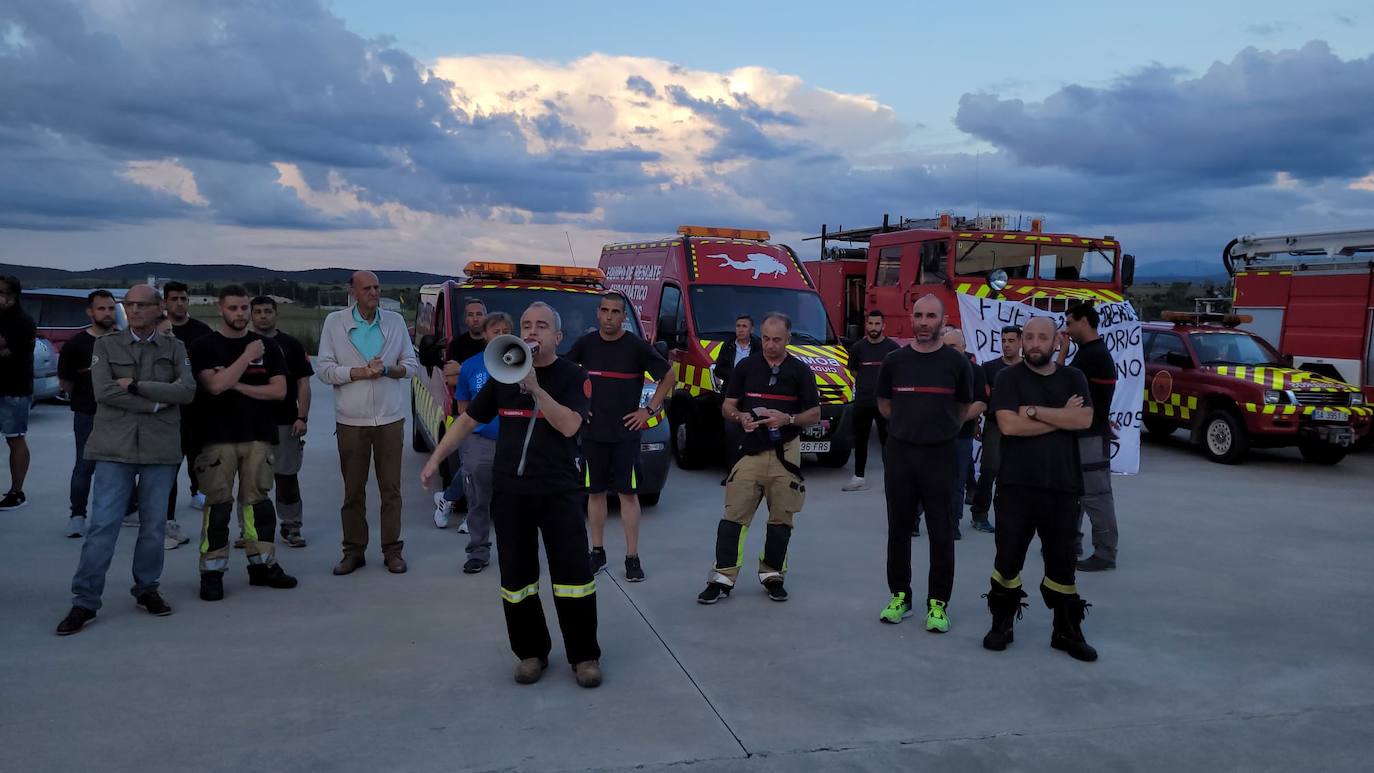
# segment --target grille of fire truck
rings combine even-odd
[[[1299,405],[1308,406],[1344,406],[1349,405],[1350,399],[1348,394],[1341,392],[1317,392],[1297,391],[1294,395]]]

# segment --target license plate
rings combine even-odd
[[[1313,411],[1312,416],[1313,420],[1344,422],[1348,422],[1348,415],[1342,412],[1332,410],[1318,409]]]
[[[801,444],[801,453],[825,453],[831,450],[831,441],[803,441]]]

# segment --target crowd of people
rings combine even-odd
[[[304,548],[300,471],[308,429],[312,377],[332,388],[342,491],[342,555],[332,573],[347,575],[366,565],[369,540],[367,485],[374,471],[380,498],[380,552],[386,570],[404,574],[400,465],[411,380],[421,374],[403,317],[381,308],[377,275],[361,270],[352,277],[353,306],[328,314],[313,363],[299,341],[276,328],[276,301],[231,284],[218,292],[219,325],[212,327],[189,317],[187,285],[134,286],[121,299],[128,325],[117,330],[115,296],[99,289],[88,296],[89,326],[62,348],[58,374],[71,401],[75,447],[67,535],[85,540],[72,582],[72,606],[56,633],[73,635],[96,617],[121,525],[138,527],[131,592],[138,607],[157,617],[173,612],[158,592],[165,552],[188,542],[175,518],[179,466],[187,463],[193,504],[203,511],[199,544],[200,599],[224,600],[232,546],[244,550],[249,585],[288,590],[298,583],[278,562],[276,544]],[[1081,631],[1087,603],[1078,595],[1074,572],[1115,568],[1117,535],[1110,481],[1110,403],[1116,375],[1091,303],[1069,308],[1063,333],[1045,316],[1001,332],[1001,356],[979,366],[935,296],[924,296],[911,307],[913,340],[905,347],[886,337],[883,314],[869,312],[863,337],[848,347],[854,378],[855,472],[843,491],[865,491],[870,430],[877,423],[887,515],[887,580],[891,596],[879,619],[893,625],[915,614],[911,539],[924,515],[929,543],[925,629],[948,632],[959,524],[968,503],[974,530],[995,534],[996,555],[986,598],[993,621],[983,646],[1004,651],[1025,605],[1021,572],[1031,540],[1039,534],[1044,562],[1041,596],[1054,615],[1051,645],[1083,661],[1097,658]],[[617,495],[625,537],[624,579],[643,582],[637,497],[639,433],[662,408],[676,386],[672,364],[625,326],[626,298],[610,291],[598,300],[598,325],[559,356],[563,324],[556,309],[536,301],[516,320],[471,298],[464,303],[465,330],[451,340],[444,372],[455,418],[420,474],[429,489],[451,455],[459,474],[435,498],[434,525],[443,529],[461,508],[469,537],[463,572],[480,573],[490,562],[494,531],[502,602],[519,683],[537,682],[547,668],[551,642],[539,594],[541,536],[569,664],[581,686],[601,684],[594,577],[608,565],[604,542],[609,493]],[[769,512],[756,574],[769,599],[787,601],[788,543],[807,494],[801,467],[801,431],[821,418],[817,383],[809,367],[789,352],[791,320],[771,312],[757,326],[744,314],[717,359],[729,461],[712,565],[698,603],[715,604],[731,596],[743,567],[745,536],[761,503]],[[22,311],[19,281],[0,277],[0,428],[9,443],[12,485],[0,508],[23,506],[28,401],[34,325]],[[533,366],[514,384],[493,377],[484,354],[488,343],[514,332],[529,346]],[[1083,511],[1091,522],[1093,555],[1079,562]],[[641,396],[646,372],[657,382],[647,402]],[[982,440],[979,471],[973,475],[974,439]],[[1078,345],[1072,367],[1065,363],[1071,341]]]

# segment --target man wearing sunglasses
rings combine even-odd
[[[769,513],[764,550],[759,563],[759,578],[772,601],[787,601],[788,594],[784,587],[787,549],[795,516],[803,507],[805,492],[800,469],[801,429],[820,420],[818,389],[811,369],[787,352],[792,324],[786,315],[774,312],[767,315],[760,326],[762,349],[738,363],[727,387],[722,412],[726,420],[742,426],[741,455],[726,480],[725,513],[718,526],[714,564],[707,587],[698,597],[698,603],[713,604],[730,595],[742,564],[745,537],[759,503],[766,499]]]

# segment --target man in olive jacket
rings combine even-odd
[[[175,336],[156,334],[156,320],[160,310],[160,296],[152,286],[140,285],[130,289],[123,300],[129,323],[128,329],[97,339],[93,349],[91,376],[97,407],[94,428],[85,448],[86,458],[96,463],[93,479],[94,506],[72,586],[73,608],[57,628],[58,635],[74,634],[96,616],[124,513],[136,487],[140,524],[133,560],[134,595],[138,607],[157,617],[172,613],[157,591],[163,566],[166,506],[181,460],[180,407],[191,402],[197,389],[185,347]]]

